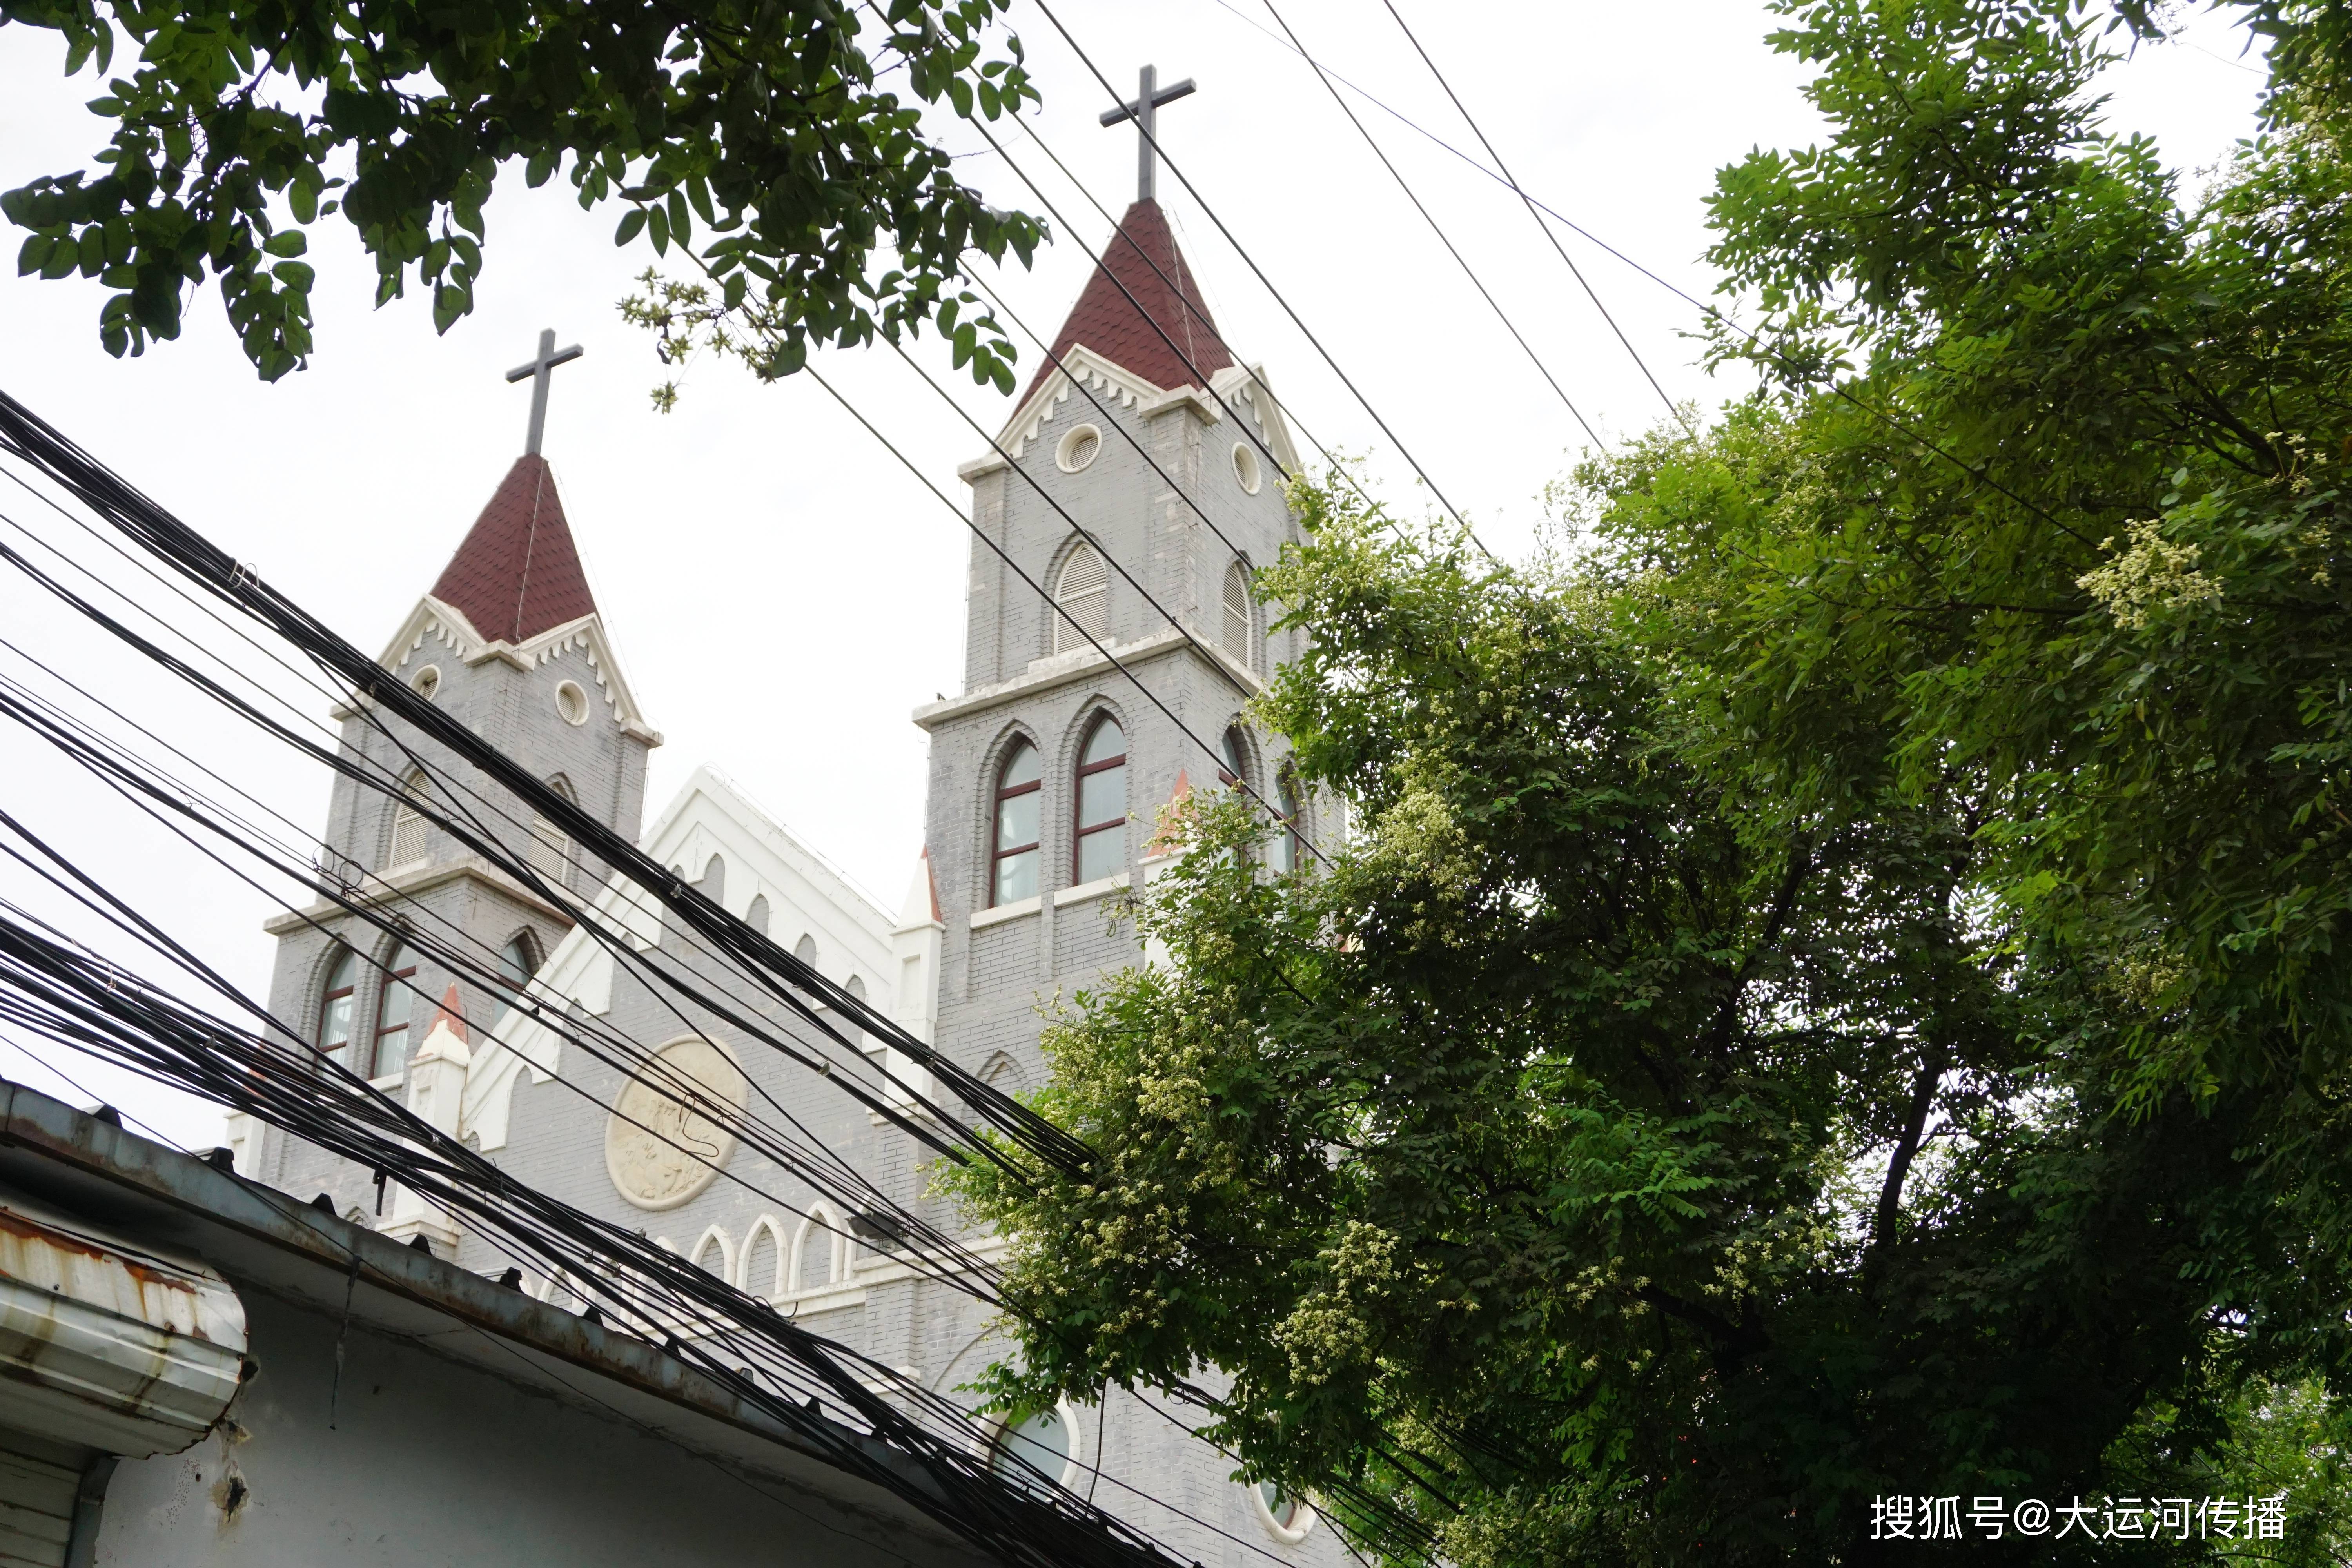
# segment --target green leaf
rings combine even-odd
[[[635,208],[624,215],[616,229],[614,242],[616,246],[625,246],[646,226],[648,216],[647,209]]]

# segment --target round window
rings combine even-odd
[[[559,684],[555,692],[555,703],[558,713],[567,723],[577,726],[585,722],[589,712],[589,701],[583,689],[575,682],[567,680]]]
[[[435,697],[443,678],[437,666],[428,664],[415,672],[411,680],[413,689],[429,700]]]
[[[1254,1493],[1265,1521],[1277,1538],[1287,1542],[1295,1542],[1304,1538],[1315,1522],[1316,1513],[1305,1501],[1290,1494],[1277,1482],[1268,1480],[1256,1483]]]
[[[1006,1480],[1033,1488],[1066,1482],[1075,1445],[1071,1421],[1065,1411],[1058,1407],[1031,1414],[1003,1427],[991,1453],[991,1470]]]
[[[1244,492],[1254,495],[1260,490],[1262,480],[1262,472],[1257,453],[1245,443],[1236,443],[1233,448],[1233,467],[1238,481]]]
[[[1098,454],[1102,441],[1101,432],[1093,424],[1083,424],[1074,427],[1066,434],[1057,446],[1055,458],[1058,467],[1065,472],[1078,472],[1089,466]]]

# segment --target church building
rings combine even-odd
[[[1336,805],[1295,784],[1279,742],[1251,728],[1244,704],[1297,648],[1252,582],[1297,534],[1281,482],[1297,458],[1266,377],[1220,338],[1163,211],[1148,193],[1131,207],[992,448],[958,470],[971,492],[964,689],[912,712],[930,741],[924,836],[899,906],[880,908],[716,766],[704,765],[645,824],[647,752],[663,742],[614,654],[537,435],[380,656],[383,665],[719,903],[983,1080],[1017,1094],[1045,1082],[1044,1012],[1108,971],[1146,961],[1123,899],[1165,862],[1155,825],[1191,793],[1245,784],[1286,819],[1263,851],[1276,872],[1340,831]],[[685,1013],[566,913],[415,809],[432,778],[471,778],[396,720],[342,714],[346,751],[409,783],[395,800],[338,777],[321,859],[364,900],[500,954],[501,987],[480,986],[326,902],[278,916],[272,1014],[309,1028],[312,1044],[545,1192],[648,1235],[810,1327],[954,1399],[1006,1350],[985,1304],[908,1264],[888,1234],[728,1137],[709,1162],[677,1160],[619,1110],[644,1084],[545,1026],[544,1013],[592,1019],[735,1096],[762,1096],[895,1202],[947,1231],[964,1227],[929,1184],[931,1152],[897,1125],[717,1019]],[[996,1439],[1199,1564],[1338,1563],[1344,1548],[1307,1501],[1235,1480],[1234,1460],[1190,1436],[1158,1403],[1121,1394],[1029,1416]],[[237,1171],[481,1275],[516,1262],[394,1184],[247,1118],[230,1131]],[[541,873],[627,927],[641,949],[720,985],[728,977],[551,825],[486,787],[463,804]],[[572,1281],[528,1279],[541,1302],[577,1308]],[[771,997],[735,994],[745,1013],[790,1024]],[[551,336],[536,370],[542,410]],[[1002,1244],[967,1237],[982,1258]]]

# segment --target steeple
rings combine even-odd
[[[1157,200],[1142,199],[1130,205],[1024,396],[1033,394],[1068,350],[1082,345],[1151,384],[1169,390],[1188,384],[1208,390],[1211,377],[1235,363],[1217,335],[1213,320]]]
[[[431,597],[463,614],[484,640],[520,645],[556,626],[597,613],[549,465],[535,453],[519,458],[430,590]]]

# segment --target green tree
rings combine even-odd
[[[769,375],[796,370],[814,343],[854,344],[915,328],[953,301],[966,256],[1028,258],[1044,232],[1036,219],[987,206],[920,125],[924,104],[992,120],[1035,98],[1013,37],[985,58],[1003,0],[480,0],[459,7],[384,0],[356,6],[297,0],[0,0],[0,23],[59,32],[68,76],[93,62],[103,74],[122,39],[138,47],[138,63],[90,106],[114,128],[92,171],[49,175],[0,196],[0,211],[30,233],[19,254],[19,273],[99,278],[110,290],[98,322],[102,344],[117,356],[179,334],[187,289],[213,276],[247,354],[267,380],[298,367],[312,348],[307,231],[340,211],[377,266],[379,303],[403,294],[411,278],[429,290],[441,331],[469,310],[483,262],[484,207],[501,168],[517,163],[534,187],[562,172],[585,207],[620,204],[615,239],[685,247],[729,308],[752,307],[761,318],[756,366]],[[960,353],[978,378],[1011,389],[1013,348],[985,315],[968,319]]]
[[[2095,81],[2119,19],[2058,0],[1791,0],[1776,46],[1816,65],[1823,146],[1748,157],[1718,178],[1714,258],[1759,325],[1716,339],[1771,381],[1698,437],[1670,429],[1587,464],[1566,493],[1575,545],[1522,570],[1482,566],[1446,531],[1402,529],[1340,485],[1297,489],[1309,536],[1263,584],[1313,643],[1260,705],[1313,780],[1353,803],[1359,841],[1294,878],[1255,875],[1238,805],[1198,813],[1193,852],[1138,912],[1173,962],[1114,978],[1056,1025],[1045,1107],[1103,1153],[1081,1177],[959,1177],[968,1202],[1016,1236],[1006,1279],[1024,1359],[994,1374],[1004,1403],[1223,1369],[1208,1413],[1249,1472],[1309,1489],[1381,1549],[1463,1563],[1870,1561],[1874,1497],[2152,1499],[2280,1474],[2299,1562],[2347,1549],[2322,1460],[2352,1352],[2346,849],[2352,627],[2344,595],[2352,172],[2340,137],[2336,6],[2249,7],[2280,59],[2265,131],[2191,204],[2147,142],[2102,132]],[[2238,1542],[2016,1537],[1899,1547],[1990,1561],[2215,1560]]]

